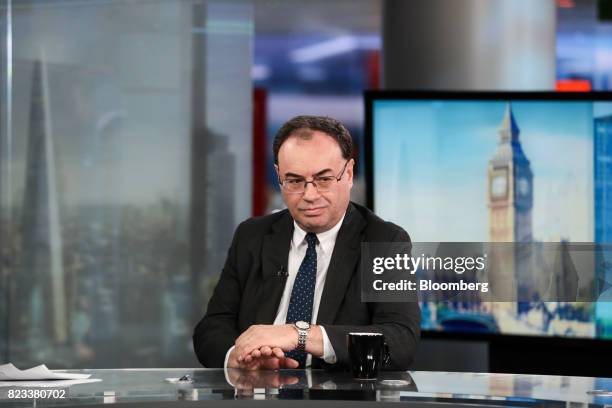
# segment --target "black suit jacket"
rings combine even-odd
[[[222,367],[226,353],[241,333],[253,324],[273,324],[286,281],[278,272],[287,268],[290,243],[293,233],[293,220],[287,209],[273,214],[250,219],[240,224],[236,230],[220,279],[209,302],[206,314],[196,327],[193,338],[195,352],[200,362],[207,367]],[[408,234],[399,226],[382,220],[369,210],[351,202],[339,231],[328,269],[317,317],[316,323],[324,327],[337,357],[335,368],[348,368],[350,363],[345,336],[350,332],[383,332],[388,345],[391,359],[388,369],[406,370],[413,359],[420,334],[420,311],[417,303],[367,303],[361,302],[361,277],[359,271],[361,242],[411,242]],[[330,367],[321,359],[313,358],[313,367]]]

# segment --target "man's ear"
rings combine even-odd
[[[278,164],[274,164],[275,172],[276,170],[277,180],[279,183],[280,185],[281,181],[280,172]]]
[[[346,171],[347,177],[347,178],[350,184],[352,185],[353,181],[354,171],[354,167],[355,161],[352,157],[347,165]]]

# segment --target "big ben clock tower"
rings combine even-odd
[[[532,242],[533,176],[530,163],[523,151],[519,138],[520,131],[516,123],[510,104],[508,104],[499,130],[499,141],[494,157],[489,161],[488,170],[488,196],[489,218],[489,238],[491,242]]]

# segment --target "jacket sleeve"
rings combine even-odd
[[[205,315],[195,328],[193,336],[194,350],[198,359],[203,366],[210,368],[219,368],[223,367],[225,356],[230,347],[234,345],[235,340],[239,334],[237,323],[242,291],[237,269],[238,238],[240,234],[240,225],[234,235],[222,273],[209,302]]]
[[[325,329],[336,354],[337,362],[335,368],[346,369],[350,367],[350,359],[348,352],[346,338],[349,332],[379,332],[383,334],[389,350],[390,362],[384,369],[400,371],[407,370],[414,358],[418,342],[420,338],[420,308],[417,301],[407,302],[372,302],[368,304],[371,311],[371,325],[325,325]],[[410,238],[404,230],[400,229],[391,242],[406,242],[410,246]],[[326,368],[332,368],[323,363]]]

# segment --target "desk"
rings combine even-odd
[[[244,407],[248,406],[277,407],[288,406],[288,398],[292,407],[340,408],[372,405],[397,407],[398,402],[409,402],[413,406],[480,406],[554,406],[599,406],[612,405],[612,395],[594,395],[592,389],[612,391],[612,379],[603,378],[467,373],[431,372],[384,372],[378,381],[355,382],[348,373],[330,373],[320,370],[289,370],[261,372],[243,372],[237,369],[231,374],[237,388],[226,382],[226,373],[221,369],[115,369],[111,370],[79,370],[103,381],[93,383],[74,385],[66,388],[66,399],[8,399],[9,391],[18,389],[18,386],[0,387],[0,406],[30,407],[73,406],[101,407],[110,405],[133,407],[191,407],[199,405],[226,407]],[[169,383],[164,379],[180,377],[190,373],[193,383]]]

